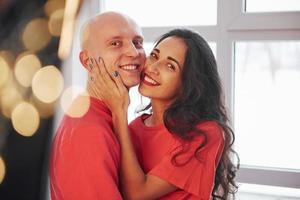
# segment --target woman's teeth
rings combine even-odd
[[[154,85],[159,85],[159,83],[158,83],[146,75],[144,78],[145,81],[150,83]]]

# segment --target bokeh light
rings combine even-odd
[[[0,98],[2,114],[6,117],[9,118],[11,117],[11,114],[16,105],[22,101],[23,99],[22,94],[21,96],[20,90],[19,92],[16,85],[13,81],[9,81],[9,83],[2,89],[1,90],[1,96]]]
[[[46,119],[50,117],[54,114],[55,110],[56,102],[49,103],[45,103],[41,101],[36,97],[33,94],[30,98],[30,103],[34,105],[38,111],[39,114],[41,118]]]
[[[4,159],[3,161],[2,157],[0,157],[0,185],[4,179],[6,171]]]
[[[45,14],[49,17],[56,11],[60,9],[63,9],[65,6],[65,0],[48,0],[44,7]]]
[[[15,76],[17,80],[22,86],[26,87],[30,87],[31,85],[32,79],[34,75],[41,67],[41,62],[38,57],[34,54],[29,54],[31,53],[23,55],[22,55],[17,59],[14,70]]]
[[[35,96],[41,101],[45,103],[51,103],[57,100],[59,97],[63,89],[64,83],[63,77],[60,71],[54,66],[50,65],[51,66],[46,66],[42,68],[38,71],[35,74],[32,81],[32,89]]]
[[[0,41],[1,45],[0,50],[0,150],[3,154],[0,153],[0,200],[5,199],[35,199],[38,195],[42,199],[47,197],[47,191],[40,191],[47,182],[45,178],[40,179],[43,174],[43,167],[41,164],[47,155],[43,155],[49,150],[49,136],[53,135],[53,131],[55,128],[54,115],[56,112],[56,106],[59,105],[60,96],[64,88],[64,81],[60,71],[60,67],[63,63],[58,57],[58,47],[62,30],[62,26],[64,15],[65,0],[24,1],[6,0],[0,1],[1,24],[0,27]],[[40,182],[39,186],[35,185],[36,182]],[[26,178],[30,173],[30,179]],[[33,174],[32,169],[36,169]],[[71,30],[75,33],[75,29]],[[71,5],[73,0],[70,0]]]
[[[77,0],[68,0],[66,3],[64,17],[62,29],[59,46],[58,53],[59,58],[63,60],[67,58],[69,55],[71,51],[72,44],[75,27],[76,21],[76,16],[80,8],[81,2],[83,1]]]
[[[5,50],[1,50],[0,53],[0,57],[2,57],[10,67],[12,67],[15,60],[15,57],[11,51]]]
[[[46,47],[49,43],[51,39],[51,34],[49,33],[48,26],[48,22],[46,19],[42,18],[35,18],[28,23],[25,28],[22,36],[22,40],[25,47],[29,50],[34,51],[38,51]]]
[[[10,68],[8,64],[4,58],[0,55],[0,87],[2,87],[7,81],[9,77],[10,72]]]
[[[39,115],[37,110],[34,106],[29,103],[25,102],[20,102],[14,109],[11,116],[13,126],[16,131],[20,134],[27,137],[32,136],[37,130],[39,126],[40,120]]]
[[[77,118],[81,117],[86,114],[90,106],[90,98],[87,92],[81,87],[72,86],[72,87],[67,88],[63,93],[61,97],[61,106],[65,114],[70,116],[71,117]],[[80,98],[77,97],[80,95]]]
[[[57,37],[60,36],[62,28],[64,13],[64,9],[60,9],[58,10],[57,10],[51,14],[48,24],[49,31],[52,35]]]

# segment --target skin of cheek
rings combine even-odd
[[[168,81],[168,84],[163,84],[160,86],[154,87],[150,87],[143,84],[141,84],[139,88],[139,92],[144,96],[155,99],[168,100],[172,101],[176,98],[181,87],[181,83],[177,82],[175,83],[171,81]]]
[[[162,86],[163,86],[161,89],[161,94],[163,95],[164,99],[169,99],[173,100],[177,95],[180,90],[181,86],[181,78],[179,74],[174,74],[174,72],[169,72],[166,68],[164,72],[164,70],[161,70],[160,74],[162,74],[162,80],[164,80]]]

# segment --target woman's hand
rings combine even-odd
[[[117,70],[115,69],[108,69],[105,64],[104,60],[100,57],[97,59],[91,58],[91,62],[90,69],[91,67],[89,82],[89,88],[97,98],[101,99],[109,108],[114,115],[121,114],[127,114],[127,110],[130,102],[128,90],[125,86]]]

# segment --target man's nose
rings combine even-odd
[[[132,43],[131,43],[127,45],[125,50],[125,54],[128,56],[133,57],[137,57],[139,54],[139,52],[135,45]]]

